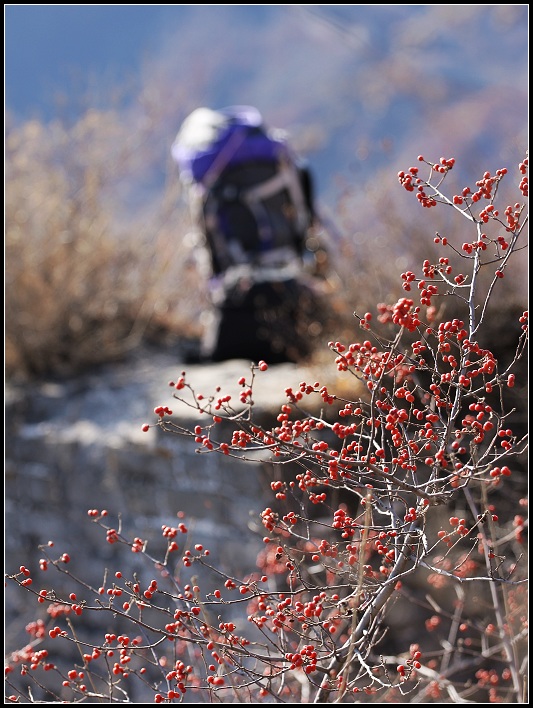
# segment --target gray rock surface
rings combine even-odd
[[[176,381],[183,371],[196,392],[205,395],[231,395],[238,408],[241,387],[237,382],[242,375],[250,382],[250,363],[242,359],[215,364],[182,365],[171,354],[157,353],[142,357],[126,364],[113,364],[74,380],[59,382],[43,382],[30,386],[8,384],[6,388],[6,565],[17,555],[16,568],[22,561],[19,554],[28,550],[28,537],[46,542],[51,535],[57,538],[68,524],[73,527],[67,536],[86,533],[87,509],[95,508],[123,514],[124,523],[129,520],[138,534],[170,522],[179,509],[206,526],[216,521],[229,527],[246,525],[249,511],[259,509],[262,494],[254,466],[215,454],[197,455],[192,438],[164,433],[155,424],[158,419],[153,410],[158,405],[169,406],[173,412],[170,418],[185,429],[207,420],[193,409],[174,400],[169,381]],[[254,385],[254,399],[258,412],[274,417],[285,400],[284,389],[288,386],[297,387],[303,371],[293,364],[281,364],[258,373]],[[210,497],[210,512],[205,514],[206,497]],[[147,433],[141,429],[145,422],[152,426]]]
[[[62,593],[80,589],[69,586],[69,578],[52,570],[39,571],[40,545],[52,540],[51,557],[57,558],[66,551],[71,557],[68,571],[95,588],[103,585],[105,572],[120,569],[126,578],[135,573],[147,584],[154,575],[154,564],[123,546],[106,543],[106,531],[90,520],[88,509],[108,510],[107,525],[117,527],[119,515],[124,536],[131,540],[136,536],[148,541],[148,550],[153,559],[163,559],[167,544],[161,530],[163,525],[178,526],[177,514],[184,511],[189,533],[178,540],[181,551],[199,542],[210,551],[212,564],[237,577],[255,571],[257,554],[263,546],[259,513],[266,505],[268,482],[260,459],[251,463],[214,453],[198,454],[193,438],[161,431],[153,408],[161,404],[173,410],[170,419],[185,430],[213,420],[174,400],[169,381],[176,381],[183,371],[197,394],[227,396],[239,407],[240,377],[251,378],[250,362],[237,360],[214,364],[183,365],[172,353],[147,352],[126,363],[109,365],[69,381],[43,381],[31,386],[7,383],[5,393],[5,573],[16,573],[21,564],[30,569],[36,590],[64,585]],[[285,401],[284,388],[297,386],[305,371],[296,365],[284,364],[257,373],[254,388],[255,411],[272,422]],[[23,628],[40,614],[46,619],[46,609],[12,583],[6,584],[6,655],[30,641]],[[112,619],[91,615],[93,626],[85,628],[100,640]],[[171,560],[184,576],[180,551]],[[191,573],[209,575],[209,571],[193,566]],[[141,429],[146,422],[151,426],[147,433]]]

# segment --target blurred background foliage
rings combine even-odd
[[[202,293],[184,239],[189,216],[178,200],[179,186],[176,180],[166,186],[153,206],[153,213],[131,224],[117,218],[116,204],[121,200],[121,183],[142,167],[142,159],[115,111],[88,111],[70,128],[56,121],[45,125],[34,120],[6,131],[6,360],[8,372],[38,375],[79,372],[86,367],[121,357],[162,331],[194,337]],[[142,141],[142,135],[134,132],[133,141]]]
[[[512,175],[503,185],[510,204],[516,202],[517,164],[523,159],[527,136],[527,6],[491,6],[154,6],[162,24],[131,74],[109,83],[102,67],[64,77],[49,94],[47,108],[29,115],[6,105],[5,160],[5,347],[7,376],[12,379],[72,375],[99,364],[122,358],[146,344],[173,345],[199,336],[208,300],[186,199],[170,159],[170,145],[183,118],[198,105],[222,106],[240,102],[258,106],[269,125],[286,128],[295,147],[307,158],[314,174],[330,260],[330,304],[335,338],[350,337],[354,328],[353,310],[362,313],[403,296],[399,274],[430,257],[435,230],[458,246],[473,236],[452,209],[425,211],[398,185],[397,172],[412,165],[420,152],[430,159],[455,156],[458,165],[447,181],[451,193],[473,185],[484,171],[507,167]],[[502,282],[493,329],[505,328],[509,310],[519,310],[527,292],[527,258],[518,259],[516,277]],[[118,49],[137,6],[92,6],[95,12],[125,20],[114,36]],[[85,19],[91,8],[49,7],[57,22]],[[6,55],[7,87],[17,81],[8,41]],[[26,5],[28,23],[47,8]],[[27,59],[38,62],[27,34]]]

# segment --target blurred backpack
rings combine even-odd
[[[310,332],[320,314],[319,302],[309,282],[308,264],[314,262],[315,253],[307,247],[308,236],[315,220],[311,175],[291,151],[283,133],[267,130],[259,112],[253,107],[237,106],[216,111],[206,108],[196,109],[184,122],[172,147],[172,155],[179,167],[181,180],[187,185],[195,220],[203,235],[211,261],[210,294],[214,309],[205,315],[210,318],[201,343],[200,361],[220,361],[235,358],[266,359],[270,362],[297,361],[309,355],[312,345]]]
[[[218,275],[245,264],[254,268],[276,269],[293,266],[304,255],[306,235],[314,219],[310,176],[305,167],[298,165],[283,134],[266,130],[260,113],[253,107],[236,106],[216,111],[205,108],[196,109],[184,122],[172,147],[172,154],[179,167],[182,180],[196,190],[198,217],[209,249],[213,274]]]

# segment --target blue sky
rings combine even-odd
[[[144,56],[156,50],[159,36],[169,21],[177,21],[189,12],[188,6],[112,5],[6,5],[5,10],[5,98],[7,107],[25,118],[36,110],[46,117],[53,113],[54,94],[59,90],[71,90],[73,84],[81,87],[94,75],[101,82],[110,86],[138,73]]]
[[[75,108],[85,94],[106,104],[114,86],[127,86],[148,91],[159,113],[162,161],[184,114],[199,104],[216,108],[233,103],[256,104],[270,124],[286,128],[300,141],[312,137],[311,154],[322,190],[328,190],[334,174],[340,172],[359,183],[376,167],[405,168],[406,155],[435,151],[435,155],[464,153],[466,163],[475,169],[488,155],[498,168],[521,155],[527,126],[528,72],[528,6],[518,5],[107,5],[5,5],[5,102],[7,111],[18,119],[36,117],[47,120],[57,115],[59,94],[64,106]]]
[[[200,24],[206,24],[202,15],[211,15],[215,7],[192,5],[5,5],[5,98],[7,107],[21,117],[28,117],[35,113],[46,119],[54,114],[54,96],[59,91],[74,91],[76,87],[83,90],[91,80],[97,81],[104,90],[132,77],[137,77],[145,60],[160,53],[170,32],[174,37],[179,34],[181,25],[187,23],[195,16]],[[264,13],[277,12],[269,6],[241,6],[239,12],[258,22]]]

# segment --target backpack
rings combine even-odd
[[[195,189],[200,201],[199,216],[210,254],[213,273],[218,276],[235,266],[249,265],[257,269],[265,268],[272,271],[300,258],[305,248],[305,239],[314,217],[312,201],[310,176],[307,170],[298,164],[282,134],[269,131],[265,128],[261,115],[255,108],[238,106],[216,111],[204,108],[196,109],[185,121],[172,147],[172,154],[179,167],[182,181]]]

